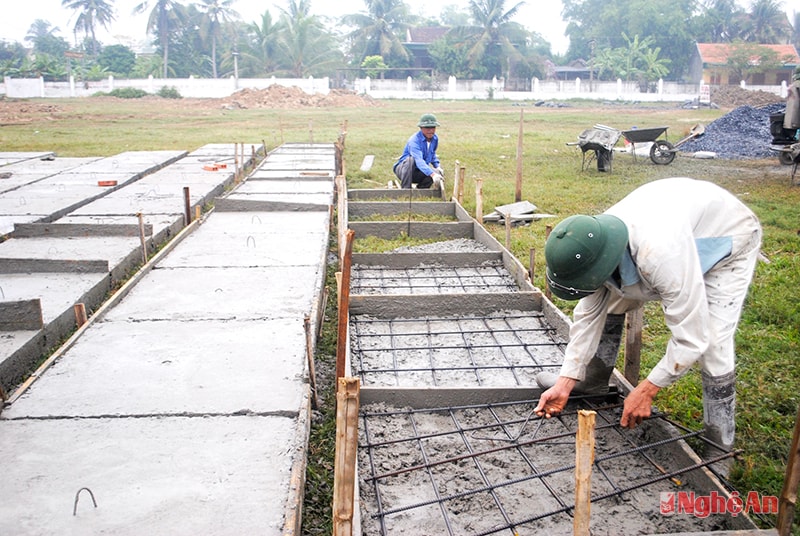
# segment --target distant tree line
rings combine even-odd
[[[600,79],[636,80],[646,83],[660,78],[678,80],[686,77],[696,42],[749,44],[772,43],[800,45],[800,13],[790,22],[779,0],[755,0],[748,11],[737,6],[735,0],[672,0],[666,3],[649,0],[563,0],[563,15],[571,45],[564,55],[553,55],[549,42],[514,19],[525,2],[511,4],[504,0],[469,0],[466,9],[446,4],[438,17],[412,14],[404,0],[364,0],[365,10],[331,19],[312,14],[311,0],[287,0],[275,18],[267,9],[257,21],[244,22],[235,10],[236,0],[142,0],[133,13],[148,14],[146,31],[156,52],[138,55],[124,45],[102,45],[95,36],[100,28],[109,29],[117,17],[113,0],[62,0],[62,5],[76,13],[72,44],[58,34],[61,30],[42,18],[33,21],[23,43],[0,41],[0,72],[7,76],[63,80],[72,75],[81,80],[96,80],[107,76],[180,78],[201,77],[332,76],[336,73],[364,69],[379,76],[404,77],[411,72],[414,57],[404,42],[409,27],[440,26],[449,30],[428,48],[437,76],[484,79],[496,76],[511,79],[547,78],[552,67],[583,58]]]

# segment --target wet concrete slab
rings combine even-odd
[[[246,211],[240,205],[235,212],[214,209],[179,235],[111,303],[92,318],[20,395],[0,413],[0,457],[14,462],[14,472],[5,473],[20,485],[11,491],[20,498],[0,502],[0,526],[13,522],[19,534],[56,533],[69,523],[73,533],[156,534],[297,534],[310,412],[310,391],[306,351],[316,343],[307,337],[305,321],[308,317],[312,334],[319,328],[331,211],[286,212]],[[61,225],[129,226],[139,220],[134,214],[110,209],[109,201],[131,204],[122,194],[133,184],[70,214]],[[179,171],[177,177],[200,177],[196,184],[211,198],[219,188],[219,177],[232,177],[229,166],[225,172]],[[140,189],[160,211],[173,204],[174,184]],[[70,501],[83,486],[91,489],[99,502],[96,510],[83,492],[76,517],[59,509],[66,489]],[[148,213],[142,218],[152,223],[154,232],[172,233],[179,216]],[[136,188],[160,177],[169,181],[169,166],[135,183]],[[183,189],[180,185],[180,208],[183,213]],[[36,505],[37,515],[23,514]],[[84,252],[70,250],[70,257]],[[218,158],[217,149],[207,151]]]
[[[31,160],[54,157],[55,153],[47,151],[40,152],[3,152],[0,156],[0,166],[6,166],[12,164]]]
[[[236,189],[236,195],[265,194],[286,193],[298,195],[315,194],[323,194],[332,196],[334,191],[334,186],[333,181],[325,180],[310,181],[300,180],[287,180],[277,181],[253,180],[249,180]]]
[[[28,160],[7,165],[0,168],[0,194],[43,179],[78,168],[99,159],[100,158],[62,158],[42,160]]]
[[[287,180],[294,181],[298,180],[307,181],[326,181],[335,179],[335,174],[333,171],[317,170],[313,171],[299,170],[277,170],[263,169],[259,168],[248,177],[248,181],[273,180]]]
[[[319,274],[320,266],[294,266],[277,268],[267,271],[257,267],[250,268],[236,267],[198,267],[154,270],[139,284],[106,316],[110,320],[126,320],[135,321],[151,319],[181,321],[213,318],[224,319],[248,319],[253,320],[292,317],[301,322],[304,316],[310,314],[313,308],[317,290],[309,281],[314,281]]]
[[[316,267],[324,257],[327,247],[326,243],[329,220],[327,212],[308,213],[260,212],[215,212],[213,218],[209,218],[202,226],[202,232],[193,233],[182,242],[180,250],[169,256],[159,265],[163,268],[209,267],[238,267],[242,268],[269,267],[287,268],[307,266]],[[299,243],[304,243],[306,247],[295,247]],[[213,249],[207,246],[214,243]]]
[[[71,311],[74,304],[85,294],[109,278],[105,273],[0,273],[0,289],[2,289],[3,301],[14,301],[41,298],[42,312],[45,323],[51,322],[63,314],[67,310]]]
[[[285,495],[276,492],[290,487],[292,469],[302,445],[294,434],[295,417],[243,415],[218,417],[210,415],[196,417],[166,416],[146,418],[110,418],[3,421],[0,437],[0,459],[4,460],[4,500],[0,501],[0,520],[16,534],[108,534],[138,536],[145,534],[194,535],[199,534],[231,535],[254,534],[283,535],[288,500]],[[94,508],[89,491],[98,504]]]
[[[303,391],[297,387],[302,384],[305,367],[305,337],[302,319],[224,320],[213,319],[193,321],[101,321],[79,339],[64,358],[60,360],[17,401],[1,415],[6,419],[52,417],[89,417],[101,415],[216,414],[253,413],[263,414],[296,413],[302,404]]]

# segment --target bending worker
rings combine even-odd
[[[661,179],[639,187],[602,214],[594,216],[578,215],[566,218],[553,229],[545,244],[546,274],[548,284],[555,295],[565,300],[578,300],[560,374],[540,373],[536,378],[544,390],[534,411],[540,416],[550,417],[562,411],[571,393],[595,394],[605,392],[617,358],[625,313],[643,305],[645,301],[660,300],[671,335],[664,356],[641,383],[626,397],[620,424],[631,429],[650,416],[654,398],[659,390],[675,382],[697,362],[701,368],[705,437],[728,451],[733,447],[735,428],[735,363],[734,336],[760,250],[761,228],[756,216],[738,198],[713,183],[687,178]]]
[[[418,123],[419,130],[409,138],[400,157],[393,167],[393,171],[399,180],[403,189],[409,189],[413,184],[417,184],[417,188],[429,188],[435,183],[441,187],[444,175],[436,152],[438,145],[438,137],[435,132],[439,124],[434,114],[423,114]]]

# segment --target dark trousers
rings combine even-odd
[[[415,160],[411,157],[407,157],[401,162],[395,165],[393,171],[400,181],[402,189],[410,189],[416,183],[418,188],[425,189],[430,188],[433,183],[433,179],[429,176],[425,174],[417,168]]]

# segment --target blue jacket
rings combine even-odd
[[[402,154],[394,166],[395,167],[401,162],[410,156],[414,158],[417,168],[426,175],[430,176],[434,172],[434,168],[439,167],[440,163],[436,151],[438,144],[438,137],[435,133],[431,140],[429,149],[427,141],[421,130],[409,137]]]

